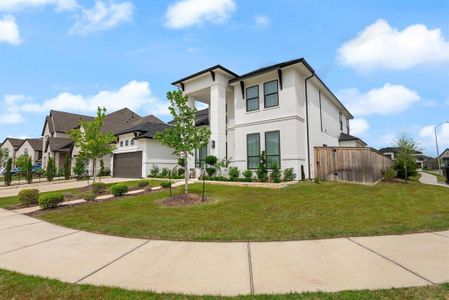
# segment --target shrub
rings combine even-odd
[[[315,177],[314,179],[314,183],[317,184],[321,183],[320,182],[320,178],[319,177]]]
[[[161,173],[161,177],[168,177],[169,171],[167,168],[162,168]]]
[[[205,163],[211,166],[215,166],[217,162],[217,157],[212,155],[210,155],[205,158]]]
[[[69,155],[66,155],[64,162],[64,170],[63,168],[64,176],[65,180],[68,180],[70,178],[71,174],[71,160]]]
[[[268,179],[267,158],[266,160],[265,150],[264,152],[263,150],[260,156],[259,165],[256,173],[258,178],[261,182],[266,182]]]
[[[229,171],[230,180],[233,181],[238,181],[238,180],[240,176],[240,171],[238,167],[231,167]]]
[[[384,181],[391,181],[395,178],[397,177],[397,173],[395,169],[393,168],[389,168],[383,173],[384,177]]]
[[[83,194],[83,199],[87,201],[94,201],[96,198],[96,194],[95,194],[92,192],[87,192]]]
[[[59,203],[63,202],[64,198],[64,195],[60,193],[55,193],[57,192],[53,193],[50,193],[41,195],[39,198],[39,204],[41,208],[45,209],[49,209],[57,207]]]
[[[215,177],[215,180],[220,181],[228,181],[226,177],[220,175],[220,176]]]
[[[244,179],[245,177],[244,181],[249,182],[253,181],[252,180],[253,172],[250,170],[245,170],[243,173]]]
[[[160,169],[157,165],[153,165],[150,171],[151,178],[152,177],[157,177],[159,175]]]
[[[414,176],[418,174],[416,169],[416,165],[415,161],[410,160],[403,162],[397,160],[394,167],[397,172],[397,177],[403,179],[407,179]]]
[[[206,171],[209,177],[213,177],[213,176],[216,172],[216,168],[212,167],[208,167],[207,169],[206,167]]]
[[[10,157],[7,161],[6,169],[4,177],[5,186],[9,186],[11,184],[12,178],[11,172],[12,166],[12,160]]]
[[[169,188],[171,186],[171,182],[169,181],[162,181],[160,184],[161,187],[164,188]]]
[[[147,180],[139,180],[138,183],[138,187],[140,188],[144,188],[148,186],[149,186],[149,181]]]
[[[124,184],[116,184],[112,186],[111,187],[111,191],[114,196],[119,197],[125,195],[128,191],[128,186]]]
[[[184,157],[180,157],[178,160],[178,165],[182,167],[186,166],[185,165],[185,158]]]
[[[49,182],[53,181],[54,178],[57,172],[55,162],[53,158],[49,156],[46,169],[46,175],[47,179]]]
[[[292,168],[288,168],[284,170],[284,176],[283,180],[286,181],[291,181],[295,180],[296,176],[295,172],[294,174],[294,169]]]
[[[79,158],[77,158],[75,163],[74,170],[75,176],[76,174],[78,178],[81,178],[84,174],[85,170],[85,166],[84,161]]]
[[[25,176],[28,184],[31,184],[33,180],[32,162],[30,157],[29,157],[26,164],[25,169]]]
[[[183,177],[185,174],[185,169],[183,168],[179,168],[178,171],[178,176]]]
[[[93,194],[98,195],[99,193],[107,191],[107,185],[105,183],[97,182],[98,183],[93,183],[90,185],[90,189]]]
[[[18,195],[19,200],[21,203],[26,205],[37,204],[39,200],[39,190],[35,189],[27,189],[20,191]]]
[[[270,175],[270,179],[275,183],[280,183],[281,181],[281,177],[280,170],[278,164],[274,163],[271,163],[270,165],[272,170]]]
[[[98,175],[98,176],[103,177],[101,176],[105,176],[106,170],[105,171],[104,161],[102,158],[100,161],[100,169]]]

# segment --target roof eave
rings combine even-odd
[[[214,70],[219,69],[235,77],[238,77],[238,75],[230,70],[218,64],[209,68],[202,70],[191,75],[185,77],[176,81],[171,83],[172,85],[176,86],[179,84],[194,78],[198,76],[200,76]]]

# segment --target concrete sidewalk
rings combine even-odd
[[[420,183],[424,184],[437,186],[441,186],[449,188],[449,185],[447,184],[438,182],[438,180],[436,176],[425,172],[420,172],[421,176],[419,180],[420,182]]]
[[[49,182],[36,183],[28,185],[18,185],[7,187],[0,188],[0,197],[5,197],[14,196],[18,194],[21,190],[28,189],[37,189],[41,192],[57,191],[62,190],[87,186],[87,181],[75,181],[72,180],[68,181],[64,181],[58,182],[56,181],[48,183]],[[103,178],[100,182],[107,183],[114,183],[127,181],[134,180],[129,178]],[[90,180],[89,183],[93,183]]]
[[[54,278],[73,283],[85,283],[151,291],[206,295],[228,295],[317,291],[336,291],[352,289],[374,289],[430,285],[449,281],[449,231],[444,232],[372,237],[346,238],[323,240],[281,242],[220,243],[206,242],[184,242],[132,239],[94,234],[65,228],[9,211],[0,209],[0,268],[46,277]]]

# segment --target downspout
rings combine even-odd
[[[312,75],[311,75],[305,79],[305,97],[306,117],[306,129],[307,147],[307,151],[308,171],[308,179],[311,180],[311,164],[310,160],[311,156],[310,151],[310,140],[309,123],[308,104],[308,94],[307,81],[315,76],[315,74],[313,71]]]

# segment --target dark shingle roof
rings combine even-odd
[[[50,111],[51,123],[53,128],[53,132],[65,133],[70,130],[78,127],[81,121],[90,121],[94,119],[94,117],[76,114],[59,111],[52,110]]]
[[[395,153],[395,154],[399,152],[399,148],[397,147],[387,147],[379,149],[379,152],[384,153]],[[415,151],[415,154],[422,154],[422,152],[420,151]]]
[[[103,132],[111,132],[115,134],[122,131],[131,126],[138,120],[142,117],[127,108],[125,108],[120,110],[116,111],[105,116],[105,120],[104,125],[102,129]]]
[[[63,138],[53,137],[49,137],[48,142],[48,147],[49,145],[51,151],[54,152],[70,152],[73,145],[73,141],[69,138]]]
[[[340,134],[339,141],[359,141],[366,145],[367,145],[363,140],[359,138],[343,132]]]
[[[28,141],[29,145],[30,144],[34,151],[38,151],[42,152],[43,144],[43,138],[38,138],[36,139],[27,139],[24,141]]]
[[[209,110],[207,107],[206,109],[200,110],[195,113],[195,126],[209,125]],[[168,124],[172,124],[173,122],[174,121],[169,121]]]
[[[9,137],[4,140],[4,142],[0,145],[2,145],[7,141],[9,141],[15,150],[17,150],[22,144],[25,140],[23,139],[13,138],[9,138]]]
[[[153,138],[156,132],[163,131],[171,126],[167,125],[169,124],[161,123],[148,122],[138,124],[120,132],[116,135],[120,135],[133,132],[136,133],[136,138]]]

